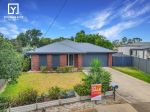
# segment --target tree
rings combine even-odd
[[[50,38],[46,38],[42,37],[41,39],[40,37],[39,46],[42,46],[52,43],[52,40]]]
[[[126,44],[128,40],[127,37],[123,37],[122,39],[122,43],[125,44]]]
[[[132,44],[133,43],[133,39],[128,39],[128,44]]]
[[[106,37],[103,36],[98,34],[86,34],[82,29],[80,32],[76,33],[75,40],[75,41],[80,42],[85,42],[93,44],[100,46],[102,46],[106,48],[112,49],[113,48],[113,44],[108,40],[107,41]]]
[[[42,32],[41,31],[36,29],[31,29],[33,30],[28,30],[25,32],[25,36],[27,40],[28,43],[32,46],[39,46],[39,39],[42,34]]]
[[[140,38],[133,38],[133,42],[136,43],[137,42],[141,42],[143,40]]]
[[[0,79],[10,79],[12,81],[16,81],[17,77],[19,76],[21,72],[21,68],[22,58],[20,54],[15,51],[11,43],[3,38],[4,37],[0,37]]]
[[[32,30],[28,30],[24,33],[20,33],[17,37],[17,41],[19,41],[22,45],[22,47],[26,47],[28,45],[32,46],[36,46],[39,47],[39,44],[40,38],[42,34],[43,33],[39,30],[37,29],[30,29]]]
[[[115,40],[112,42],[114,47],[116,47],[116,48],[120,46],[120,41],[119,40]]]

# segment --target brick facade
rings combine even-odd
[[[77,68],[82,67],[82,55],[80,54],[75,54],[74,58],[75,60],[75,64],[74,62],[75,66],[75,67],[79,67]]]
[[[39,55],[33,54],[31,57],[31,70],[34,71],[39,71]]]
[[[112,67],[112,54],[108,54],[108,66],[111,67]]]
[[[48,54],[47,57],[47,66],[48,70],[51,70],[52,66],[52,55]]]
[[[60,57],[60,66],[67,66],[67,54],[61,54]]]

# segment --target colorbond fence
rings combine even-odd
[[[131,66],[132,68],[132,66],[137,68],[145,72],[150,74],[150,60],[143,59],[139,58],[126,55],[120,54],[116,53],[118,54],[113,54],[113,61],[112,65],[115,66]]]

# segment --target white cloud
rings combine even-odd
[[[7,23],[6,22],[5,27],[0,27],[0,32],[4,34],[6,37],[10,38],[14,38],[21,32],[23,32],[27,29],[23,28],[19,28],[16,24],[8,23]]]
[[[122,13],[120,13],[123,19],[125,18],[129,18],[127,19],[131,18],[135,18],[145,14],[146,13],[150,11],[150,4],[143,5],[142,2],[141,2],[137,0],[133,2],[129,2],[129,3],[125,5],[125,8],[124,6],[120,12]],[[140,10],[139,8],[140,6]]]
[[[111,12],[106,10],[104,11],[103,11],[99,13],[98,12],[95,16],[91,17],[91,19],[84,22],[81,24],[84,25],[86,27],[91,29],[92,30],[99,29],[103,27],[103,26],[107,24],[108,20],[109,16],[110,18]]]
[[[125,30],[136,26],[142,22],[143,21],[128,21],[126,22],[122,22],[115,25],[107,29],[102,30],[98,31],[98,33],[105,36],[110,39],[115,38],[117,38],[120,34],[121,32]]]

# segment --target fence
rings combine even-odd
[[[115,54],[113,55],[112,64],[114,66],[132,66],[133,65],[133,61],[131,60],[133,60],[131,56],[119,54]]]
[[[139,58],[126,55],[120,54],[116,53],[118,54],[114,54],[113,57],[113,61],[112,65],[115,66],[132,66],[137,68],[145,72],[150,74],[150,60],[143,59]]]

